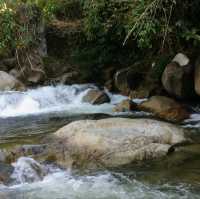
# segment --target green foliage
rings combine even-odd
[[[91,80],[95,81],[101,79],[100,75],[105,66],[108,66],[112,64],[115,64],[116,68],[119,64],[121,59],[122,61],[123,59],[123,63],[120,63],[125,65],[127,60],[125,58],[123,51],[120,51],[114,44],[105,46],[102,44],[95,45],[91,43],[90,45],[82,48],[78,48],[74,51],[73,56],[73,61],[80,66],[80,68],[82,72],[83,78],[87,80]]]
[[[139,48],[143,49],[148,48],[152,48],[155,40],[163,41],[162,42],[163,48],[167,36],[170,31],[170,21],[172,16],[172,12],[176,2],[173,0],[140,0],[135,3],[132,13],[129,18],[129,22],[127,24],[128,33],[124,42],[125,44],[129,38],[130,39],[131,35],[137,42]]]
[[[26,47],[33,41],[32,34],[29,33],[29,29],[28,24],[23,24],[18,21],[16,15],[17,17],[16,9],[18,5],[18,1],[14,1],[10,3],[6,1],[1,1],[0,4],[0,27],[1,25],[0,34],[0,54],[3,54],[9,51],[15,50],[21,48]]]
[[[126,65],[130,60],[127,51],[128,48],[123,48],[122,44],[124,39],[126,35],[125,28],[126,17],[125,13],[127,13],[130,7],[129,5],[131,1],[93,0],[95,1],[85,0],[80,2],[83,9],[83,30],[86,37],[86,42],[76,51],[74,55],[74,59],[80,65],[86,76],[86,78],[94,76],[99,77],[100,71],[102,71],[104,67],[114,64],[117,68],[118,65]],[[135,52],[133,50],[131,54]]]
[[[17,27],[17,25],[15,19],[15,14],[13,10],[6,5],[4,1],[1,1],[0,4],[0,28],[1,26],[0,33],[0,54],[6,53],[3,51],[7,51],[6,52],[15,47],[15,41],[16,43],[15,36],[15,31]]]
[[[192,41],[194,46],[198,46],[200,43],[200,30],[198,30],[194,28],[195,29],[189,30],[184,31],[186,32],[181,33],[181,37],[185,40],[190,42],[191,41]]]
[[[200,22],[198,16],[200,12],[200,1],[176,0],[139,0],[135,1],[131,0],[51,0],[0,0],[0,51],[3,52],[9,50],[13,50],[31,45],[35,38],[30,34],[30,27],[20,23],[16,17],[16,9],[21,4],[36,5],[42,11],[42,15],[46,20],[46,22],[50,22],[55,19],[68,21],[79,20],[83,27],[82,38],[82,45],[78,46],[74,54],[74,58],[81,66],[83,70],[87,71],[87,76],[91,76],[98,73],[103,68],[109,65],[114,65],[117,67],[121,65],[126,66],[133,63],[137,59],[143,59],[145,55],[150,53],[155,54],[162,52],[169,52],[180,48],[188,47],[188,43],[192,43],[192,47],[199,46],[200,38]],[[155,72],[159,78],[163,70],[164,62],[155,66]],[[5,2],[8,9],[2,11],[3,5],[5,8]],[[35,14],[30,12],[28,15]],[[34,21],[38,19],[33,17]]]
[[[172,57],[168,55],[164,55],[159,57],[155,60],[155,63],[152,68],[151,73],[152,77],[155,81],[159,81],[160,80],[163,73],[167,64],[170,62],[171,58]]]
[[[130,1],[121,1],[116,1],[108,0],[110,1],[104,0],[96,0],[94,1],[86,0],[82,2],[82,4],[84,12],[84,29],[87,36],[89,40],[93,40],[98,39],[103,37],[106,39],[105,37],[111,37],[115,39],[120,40],[125,36],[125,31],[124,27],[125,19],[125,15],[127,11],[129,8]]]
[[[68,18],[72,19],[77,17],[81,15],[80,3],[79,0],[58,0],[60,1],[54,0],[32,0],[32,3],[34,3],[42,9],[44,16],[47,20],[50,20],[55,18],[62,19],[62,20]]]
[[[37,3],[38,6],[42,9],[44,17],[46,18],[44,19],[50,20],[54,18],[54,15],[56,11],[58,8],[58,7],[55,0],[46,1],[44,0],[39,0]]]

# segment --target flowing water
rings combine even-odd
[[[128,166],[122,169],[108,170],[99,171],[95,173],[87,172],[64,170],[53,165],[43,164],[36,161],[28,157],[21,157],[13,165],[15,169],[12,175],[12,180],[6,185],[0,185],[0,199],[138,199],[169,199],[175,199],[179,198],[184,199],[193,199],[200,198],[200,145],[195,145],[187,148],[183,148],[180,152],[158,161],[152,161]],[[129,117],[153,117],[145,113],[138,113],[114,114],[112,110],[115,104],[127,98],[123,96],[109,94],[112,102],[105,104],[96,106],[81,102],[83,97],[95,85],[82,85],[64,86],[60,85],[54,87],[52,86],[42,87],[24,92],[0,92],[0,145],[2,148],[11,146],[16,143],[37,144],[41,137],[54,132],[61,127],[73,121],[83,119],[95,119],[118,116]],[[200,115],[197,110],[190,118],[181,125],[197,135],[200,133]],[[139,100],[134,100],[139,103]]]

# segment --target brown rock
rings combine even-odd
[[[143,75],[139,69],[137,68],[139,68],[138,64],[134,64],[136,65],[117,71],[116,74],[114,76],[114,82],[116,89],[118,89],[121,93],[125,95],[129,95],[130,91],[133,90],[137,89],[139,87],[143,80]]]
[[[149,100],[142,103],[143,104],[138,105],[138,109],[140,110],[154,113],[155,115],[163,119],[174,122],[180,122],[189,117],[189,112],[185,109],[183,105],[180,104],[174,100],[170,98],[162,96],[154,96],[149,99]]]
[[[179,98],[188,98],[193,96],[194,92],[193,72],[193,68],[190,62],[189,58],[188,58],[184,55],[179,53],[173,60],[170,64],[167,65],[163,73],[162,78],[162,83],[166,91],[170,94],[175,96]]]
[[[92,89],[94,90],[89,90],[85,96],[83,97],[82,101],[85,102],[90,103],[96,105],[102,104],[104,103],[108,103],[110,102],[110,98],[109,97],[105,92],[98,90]]]
[[[136,109],[137,105],[138,104],[136,104],[131,100],[128,99],[124,100],[116,106],[113,110],[115,112],[123,112],[132,111]]]

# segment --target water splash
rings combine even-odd
[[[1,192],[7,196],[6,198],[11,198],[20,199],[24,198],[29,199],[53,199],[57,198],[62,199],[127,199],[143,199],[147,198],[152,199],[158,199],[181,198],[179,199],[199,198],[198,193],[192,192],[188,186],[182,184],[176,185],[165,184],[159,185],[155,185],[145,184],[134,179],[130,179],[124,175],[120,173],[121,174],[105,171],[105,172],[82,176],[73,174],[69,171],[65,171],[54,167],[43,165],[30,158],[23,157],[19,159],[15,165],[15,173],[20,173],[16,178],[20,177],[21,184],[13,185],[7,187],[5,186],[0,187],[0,195],[1,197]],[[47,171],[49,168],[53,168],[42,178],[35,177],[35,179],[31,182],[28,180],[34,176],[39,176],[32,170],[37,170],[38,167],[43,170],[45,167]],[[22,180],[22,176],[26,176],[26,178]],[[33,168],[32,165],[36,165]]]
[[[126,98],[126,97],[119,95],[113,95],[109,93],[111,99],[111,103],[104,104],[99,106],[94,106],[90,104],[81,102],[83,97],[90,89],[98,89],[94,85],[87,84],[83,85],[78,85],[66,86],[62,85],[41,87],[36,89],[31,89],[25,92],[17,92],[13,91],[7,92],[0,92],[0,117],[5,117],[3,118],[9,117],[22,116],[30,114],[38,114],[54,112],[60,112],[64,111],[74,113],[111,113],[115,103],[117,103]]]
[[[47,176],[47,169],[42,165],[38,162],[31,158],[27,157],[20,157],[17,162],[12,164],[14,167],[15,168],[13,173],[11,177],[15,182],[16,183],[21,183],[19,184],[28,183],[39,181],[41,181],[44,177],[46,174]]]

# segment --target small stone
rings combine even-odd
[[[84,97],[83,97],[82,101],[87,103],[91,103],[92,104],[97,105],[105,103],[109,103],[110,101],[110,99],[108,95],[103,91],[92,89],[91,90],[90,89]]]
[[[116,106],[113,110],[115,112],[125,112],[132,111],[136,110],[137,104],[136,104],[131,100],[128,99],[124,100],[118,104]]]

